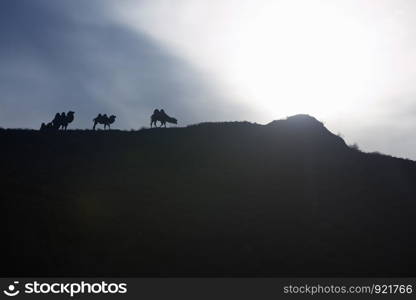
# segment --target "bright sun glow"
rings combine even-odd
[[[328,120],[337,118],[341,114],[360,114],[374,109],[374,103],[388,97],[395,84],[401,84],[405,75],[399,67],[409,63],[401,59],[402,51],[397,45],[402,44],[405,37],[402,29],[403,11],[391,5],[398,2],[382,0],[375,7],[373,1],[285,0],[241,1],[232,0],[222,1],[144,1],[139,6],[135,3],[120,10],[122,21],[148,34],[214,78],[234,100],[244,102],[258,112],[259,120],[264,121],[298,113],[306,113]]]
[[[338,111],[348,109],[351,100],[364,92],[374,70],[370,42],[363,32],[359,25],[316,6],[305,6],[300,11],[295,5],[271,5],[263,8],[258,12],[257,16],[245,24],[238,48],[228,70],[227,76],[237,82],[239,87],[248,95],[247,99],[255,99],[264,110],[276,112],[280,114],[289,115],[304,112],[319,116]]]

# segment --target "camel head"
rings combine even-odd
[[[112,115],[108,118],[108,122],[111,124],[115,122],[116,116],[115,115]]]

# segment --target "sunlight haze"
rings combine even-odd
[[[412,97],[416,96],[415,79],[416,66],[414,17],[416,13],[416,4],[411,1],[328,0],[260,1],[163,1],[132,1],[118,8],[122,21],[136,29],[145,32],[215,78],[231,99],[251,105],[255,121],[267,122],[273,119],[299,113],[308,113],[330,124],[330,129],[341,131],[350,142],[357,142],[371,150],[376,150],[361,134],[369,127],[380,131],[392,130],[392,141],[384,137],[370,138],[382,148],[387,147],[390,152],[397,152],[391,142],[397,143],[395,130],[406,130],[407,126],[398,125],[397,117],[414,129],[416,121],[413,115],[403,116],[401,111],[414,107]],[[416,153],[412,151],[407,155],[403,152],[398,155],[415,157]],[[416,139],[415,134],[409,130],[409,138]],[[392,125],[389,119],[396,119]]]

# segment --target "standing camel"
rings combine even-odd
[[[166,127],[166,123],[178,124],[177,123],[177,119],[169,116],[165,113],[163,109],[160,110],[160,111],[157,109],[155,109],[151,117],[150,127],[152,128],[153,126],[157,127],[157,121],[161,122],[159,127],[163,127],[162,126]]]
[[[109,130],[110,128],[111,130],[110,124],[113,124],[115,121],[116,117],[115,115],[111,115],[109,118],[105,113],[104,115],[98,114],[98,116],[97,117],[93,119],[94,124],[93,126],[93,130],[95,130],[97,124],[103,124],[105,130],[108,125]]]

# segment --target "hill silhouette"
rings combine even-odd
[[[27,130],[0,130],[2,166],[1,173],[1,199],[3,251],[1,273],[3,277],[28,276],[415,276],[416,259],[414,255],[416,226],[416,162],[377,154],[363,153],[346,145],[343,139],[333,134],[314,118],[306,115],[298,115],[264,125],[245,122],[204,123],[183,128],[149,129],[131,132],[121,131],[92,131],[42,132]]]

